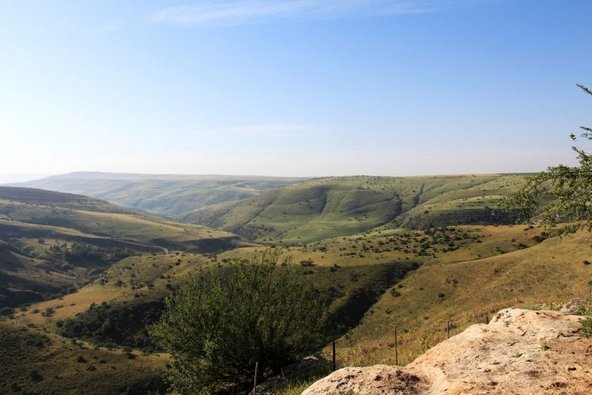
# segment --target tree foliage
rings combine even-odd
[[[508,210],[518,208],[522,210],[525,218],[539,220],[543,225],[550,227],[560,224],[565,224],[562,230],[569,233],[574,232],[582,227],[592,231],[592,156],[583,149],[577,146],[578,136],[573,133],[569,136],[575,144],[572,148],[577,156],[578,164],[574,166],[559,165],[550,167],[544,171],[528,178],[525,186],[519,191],[509,196],[503,203],[503,207]],[[592,141],[592,127],[581,126],[580,137],[586,141]],[[586,93],[592,96],[592,91],[581,85],[577,86]]]
[[[252,383],[256,362],[258,366],[259,379],[278,373],[282,367],[297,361],[320,347],[324,325],[324,306],[317,291],[306,281],[301,269],[286,260],[281,260],[277,251],[270,250],[246,260],[239,261],[186,282],[175,295],[165,299],[165,312],[161,319],[151,330],[151,334],[164,349],[172,354],[172,360],[167,367],[166,377],[178,393],[216,393],[240,391]]]

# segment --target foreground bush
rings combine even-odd
[[[285,261],[279,262],[278,252],[268,251],[245,261],[235,262],[231,265],[185,283],[175,295],[167,299],[163,317],[151,330],[152,337],[173,357],[166,371],[166,377],[177,392],[184,393],[214,393],[242,391],[252,385],[256,363],[258,364],[259,380],[278,373],[282,367],[295,362],[319,348],[322,340],[324,309],[318,293],[306,280],[301,269]]]

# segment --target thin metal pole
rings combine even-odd
[[[336,369],[336,345],[335,341],[333,341],[332,346],[332,370],[335,371]]]
[[[399,365],[398,350],[398,335],[397,328],[395,325],[395,364],[398,365]]]
[[[257,361],[255,367],[254,384],[253,391],[253,395],[256,395],[257,380],[258,370],[258,363]]]

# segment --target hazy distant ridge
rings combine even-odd
[[[305,180],[301,178],[292,178],[253,176],[211,175],[140,174],[89,172],[76,172],[63,175],[54,176],[14,185],[24,187],[32,187],[61,192],[74,193],[101,199],[124,206],[142,210],[177,219],[183,219],[190,216],[193,211],[236,202],[254,197],[265,191],[284,187]]]

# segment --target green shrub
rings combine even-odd
[[[311,267],[315,265],[313,260],[309,258],[309,259],[302,260],[300,261],[300,265],[304,267]]]
[[[166,300],[166,310],[159,323],[151,328],[151,333],[160,345],[173,356],[165,374],[174,390],[180,393],[216,393],[222,391],[243,391],[251,385],[257,362],[260,380],[279,373],[282,367],[291,364],[319,349],[323,342],[324,319],[324,307],[318,292],[307,282],[299,268],[284,261],[279,263],[279,253],[268,250],[245,261],[238,261],[226,267],[186,282],[175,295]]]

